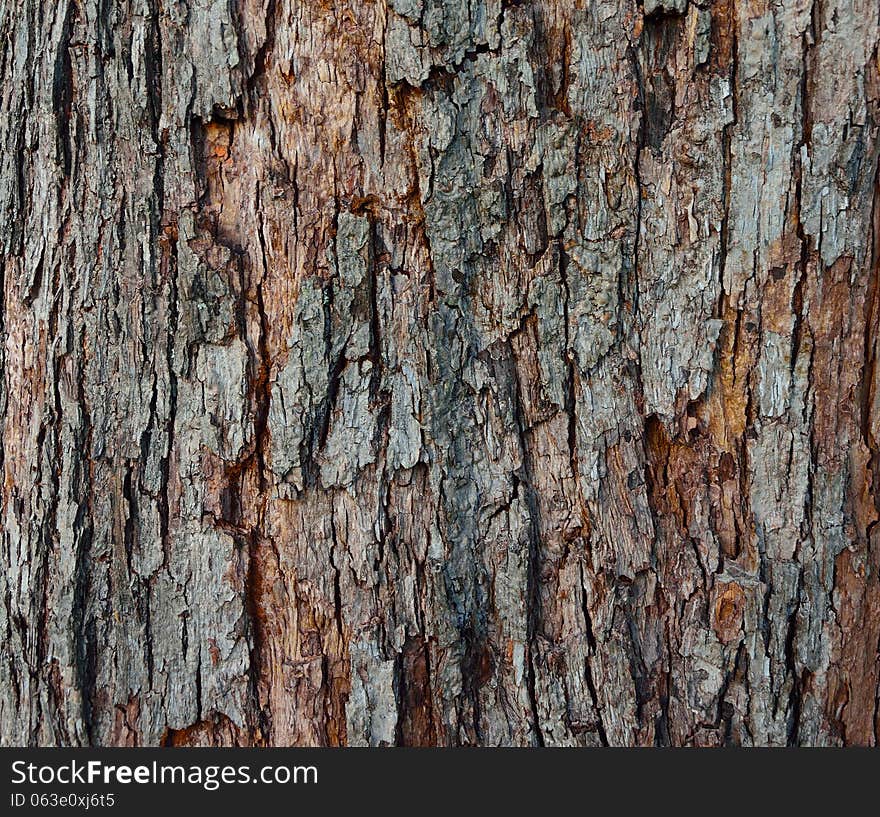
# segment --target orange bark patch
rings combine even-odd
[[[876,575],[880,560],[880,538],[874,535],[861,553],[846,549],[838,555],[835,564],[835,585],[840,629],[846,636],[832,658],[834,663],[829,671],[826,716],[842,740],[848,745],[870,746],[875,744],[875,697],[880,671],[880,657],[877,646],[880,635],[880,590],[876,581],[867,581],[868,573]]]
[[[251,746],[253,742],[247,732],[238,727],[225,715],[218,714],[209,720],[200,721],[182,729],[166,729],[159,745],[166,747],[232,746]]]
[[[722,642],[727,643],[738,639],[741,633],[745,603],[745,595],[740,585],[734,582],[719,585],[714,607],[714,621],[713,626],[718,637]]]
[[[112,746],[119,746],[134,747],[140,745],[140,736],[138,724],[140,712],[139,696],[130,696],[126,705],[117,704],[115,708]]]
[[[402,707],[400,728],[402,745],[410,746],[431,746],[436,744],[437,734],[435,725],[430,680],[428,643],[420,636],[408,640],[401,655],[400,690]]]

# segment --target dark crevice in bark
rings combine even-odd
[[[585,634],[590,655],[585,662],[585,678],[593,707],[597,716],[596,728],[602,746],[607,747],[609,743],[602,716],[603,707],[598,696],[598,692],[593,675],[591,657],[596,655],[597,645],[591,618],[586,588],[587,584],[587,578],[585,569],[582,563],[580,570],[581,600],[581,608],[584,618]]]
[[[151,0],[149,11],[149,32],[144,44],[144,66],[147,95],[148,118],[154,142],[162,155],[164,146],[163,136],[159,131],[159,125],[163,107],[162,100],[162,90],[163,68],[160,14],[160,0]],[[160,185],[164,186],[163,174],[158,173],[154,180]]]
[[[670,702],[673,691],[671,687],[673,680],[673,655],[670,632],[670,623],[666,621],[663,627],[665,654],[664,655],[665,660],[661,675],[662,679],[658,686],[658,697],[660,705],[660,711],[655,720],[655,735],[654,746],[659,747],[670,747],[674,745],[673,739],[670,730],[672,723],[670,717]]]
[[[331,537],[330,562],[333,569],[333,605],[334,619],[336,630],[341,642],[344,638],[344,624],[340,566],[336,563],[336,556],[338,545],[336,526],[335,513],[331,505],[330,520]]]
[[[632,251],[629,270],[633,280],[629,283],[632,301],[632,313],[637,336],[641,335],[643,320],[640,311],[640,297],[638,280],[639,272],[643,210],[642,200],[643,194],[643,187],[641,169],[641,155],[647,143],[646,112],[646,93],[642,65],[635,47],[631,43],[627,48],[627,56],[635,83],[636,96],[635,105],[639,114],[633,165],[633,174],[636,192],[634,231],[632,238]],[[636,355],[634,363],[636,368],[638,388],[637,400],[643,400],[643,380],[640,355]],[[620,305],[626,302],[622,290],[618,296]],[[624,283],[621,274],[619,286],[623,289]]]
[[[632,56],[638,67],[638,71],[643,134],[640,138],[640,148],[645,145],[660,154],[664,139],[676,120],[675,80],[668,68],[668,61],[675,53],[675,46],[683,30],[683,20],[679,15],[663,14],[654,14],[645,17],[639,44],[640,57]]]
[[[540,528],[540,510],[534,485],[532,456],[528,430],[524,415],[523,392],[512,348],[508,346],[510,370],[513,389],[513,405],[522,459],[522,475],[514,482],[514,496],[519,485],[523,487],[524,499],[529,512],[529,546],[526,588],[527,611],[527,686],[533,715],[535,736],[538,746],[545,746],[545,740],[541,724],[536,690],[535,665],[536,644],[540,630],[543,611],[540,592],[541,570],[540,570],[542,543]]]
[[[730,63],[727,73],[730,84],[732,101],[732,120],[723,126],[721,137],[722,149],[722,204],[723,212],[719,232],[718,274],[719,278],[719,296],[715,316],[726,321],[728,309],[733,305],[729,304],[725,280],[729,241],[729,230],[731,198],[733,188],[732,181],[733,162],[732,151],[732,138],[738,126],[737,82],[738,64],[738,43],[734,26],[729,37]],[[725,329],[729,330],[729,325],[725,322]],[[719,342],[719,354],[722,346]],[[737,359],[735,353],[732,358]]]
[[[269,258],[262,217],[258,217],[257,233],[261,252],[261,266],[258,274],[251,264],[250,273],[258,279],[253,287],[258,323],[257,349],[253,350],[251,363],[252,373],[251,379],[253,422],[253,455],[259,493],[253,526],[247,535],[247,558],[246,593],[249,642],[250,647],[249,658],[250,699],[253,707],[251,730],[253,740],[258,735],[262,743],[269,743],[271,738],[271,713],[262,705],[261,696],[262,679],[269,673],[265,664],[267,652],[266,613],[263,604],[268,582],[264,574],[264,561],[270,557],[265,550],[271,543],[265,532],[265,510],[269,485],[269,475],[265,457],[269,412],[271,400],[271,376],[272,366],[269,348],[269,323],[264,297],[264,287],[269,268]],[[260,190],[258,185],[256,199],[260,200]],[[276,561],[280,562],[276,551]]]
[[[320,411],[320,420],[318,427],[317,445],[312,454],[324,449],[328,437],[341,382],[343,372],[348,362],[343,348],[330,363],[328,374],[328,384],[327,395]],[[327,288],[328,293],[332,293],[332,285]],[[332,348],[328,339],[328,352]]]
[[[171,472],[171,459],[175,444],[175,437],[178,393],[177,368],[175,357],[175,348],[179,327],[179,301],[177,267],[177,243],[178,233],[176,225],[171,225],[163,230],[165,239],[160,245],[163,261],[163,279],[167,280],[169,317],[165,343],[165,362],[169,379],[167,419],[165,425],[166,444],[160,461],[161,489],[158,505],[160,528],[160,538],[163,554],[163,566],[169,564],[171,551],[171,519],[169,495]]]
[[[422,636],[415,636],[407,639],[402,648],[395,656],[395,695],[397,703],[398,715],[396,731],[396,744],[400,746],[421,746],[428,747],[437,745],[438,735],[434,720],[430,666],[429,646]]]
[[[70,177],[72,161],[69,125],[74,92],[72,65],[69,52],[74,22],[78,15],[77,4],[72,0],[68,0],[56,53],[54,70],[52,98],[56,122],[56,156],[65,177]]]
[[[797,592],[795,598],[790,606],[784,651],[787,673],[791,679],[791,687],[786,705],[788,715],[787,730],[787,741],[789,746],[799,746],[799,735],[802,704],[801,675],[798,671],[798,662],[796,652],[796,645],[798,617],[798,611],[802,601],[803,566],[799,572]]]
[[[577,407],[575,394],[577,385],[577,374],[575,358],[570,336],[571,332],[570,309],[571,294],[568,278],[568,256],[560,241],[557,250],[559,257],[559,271],[564,293],[562,306],[564,327],[564,355],[566,362],[566,380],[564,386],[565,403],[564,408],[567,419],[567,438],[569,459],[572,475],[575,479],[579,478],[577,435]]]
[[[265,745],[271,743],[271,711],[262,705],[262,682],[265,670],[263,657],[266,651],[267,637],[264,620],[265,614],[262,608],[261,601],[264,590],[264,583],[260,568],[261,560],[260,550],[265,546],[259,531],[255,529],[248,536],[246,542],[247,551],[246,594],[247,629],[249,649],[248,675],[249,729],[251,740]]]
[[[265,38],[254,56],[252,70],[246,84],[249,99],[252,103],[256,98],[255,91],[258,81],[264,77],[275,47],[277,19],[277,0],[268,0],[265,15]],[[253,115],[253,109],[250,114]]]

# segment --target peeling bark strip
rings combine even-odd
[[[876,0],[471,0],[10,0],[0,6],[0,141],[2,562],[0,578],[0,734],[5,745],[117,745],[875,745],[880,734],[880,363],[879,10]]]

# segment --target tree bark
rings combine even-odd
[[[0,577],[0,734],[5,745],[875,745],[880,734],[880,397],[878,393],[880,36],[877,0],[338,0],[6,0],[0,7],[0,142],[2,570]]]

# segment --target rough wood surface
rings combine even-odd
[[[3,744],[538,745],[875,745],[880,734],[880,485],[878,126],[880,122],[880,8],[875,0],[302,0],[1,0],[0,5],[0,371],[2,563],[0,578],[0,732]]]

